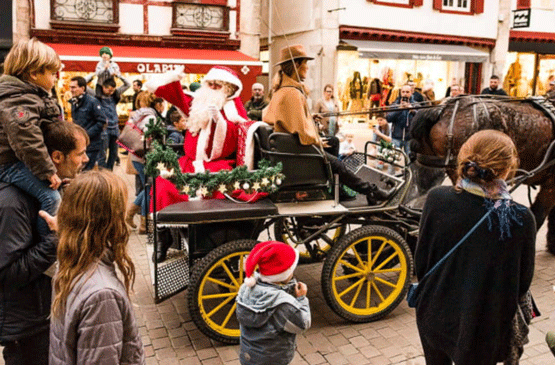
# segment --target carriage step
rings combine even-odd
[[[154,246],[150,244],[146,246],[146,250],[150,272],[151,281],[155,291],[155,302],[158,303],[186,289],[189,283],[189,258],[185,250],[178,250],[171,248],[168,251],[166,260],[158,264],[155,271],[155,265],[151,260],[154,250]]]

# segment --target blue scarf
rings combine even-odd
[[[501,179],[494,180],[492,184],[486,187],[471,181],[467,178],[458,180],[457,187],[472,194],[484,197],[486,208],[494,213],[498,220],[501,240],[511,237],[510,227],[515,223],[521,226],[523,225],[522,217],[519,211],[527,209],[520,205],[514,203],[508,191],[507,183]],[[493,213],[488,218],[488,230],[493,231]]]

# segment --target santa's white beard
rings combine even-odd
[[[203,84],[199,89],[195,91],[193,100],[191,106],[189,118],[187,122],[187,127],[192,134],[196,135],[200,130],[205,128],[212,117],[209,107],[213,106],[216,110],[220,111],[223,107],[226,101],[226,96],[222,89],[218,90],[214,90]]]

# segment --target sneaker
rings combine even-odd
[[[546,335],[546,341],[553,355],[555,356],[555,332],[551,331],[548,331]]]

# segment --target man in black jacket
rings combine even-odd
[[[54,233],[41,240],[36,231],[36,221],[40,205],[35,199],[12,185],[0,183],[0,258],[0,345],[4,346],[3,354],[5,365],[48,365],[49,321],[52,288],[51,278],[45,274],[56,260],[56,239]],[[44,133],[45,143],[59,175],[63,179],[73,178],[87,162],[86,148],[89,141],[86,131],[74,123],[58,122],[50,125]]]
[[[481,93],[481,94],[490,95],[496,95],[507,96],[507,93],[501,88],[499,88],[500,78],[496,75],[492,75],[490,78],[490,85],[488,88],[484,88]]]
[[[79,125],[85,129],[91,142],[87,148],[87,154],[89,161],[82,170],[89,170],[94,167],[101,149],[102,149],[102,142],[101,135],[106,125],[107,121],[105,114],[98,100],[94,97],[86,93],[87,82],[83,77],[78,76],[71,78],[70,85],[70,90],[73,97],[71,100],[71,111],[73,122]]]

